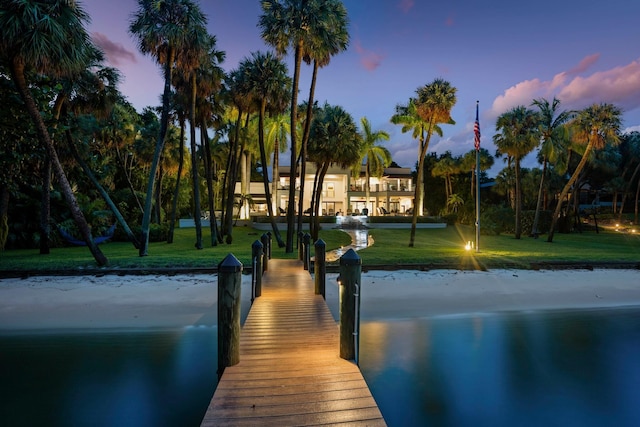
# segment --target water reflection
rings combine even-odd
[[[640,417],[636,394],[640,378],[640,310],[619,309],[545,313],[478,315],[453,318],[419,319],[411,321],[362,323],[360,365],[385,418],[390,426],[422,426],[426,425],[479,426],[514,425],[522,426],[559,425],[601,426],[605,425],[636,426]]]
[[[0,336],[0,426],[199,426],[216,385],[217,329],[209,327],[193,327],[185,329],[166,331],[120,331],[81,333],[56,333],[33,335]]]

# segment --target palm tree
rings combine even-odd
[[[623,140],[625,148],[627,164],[630,165],[634,163],[637,163],[632,175],[625,185],[620,208],[618,215],[618,221],[621,221],[627,196],[631,188],[631,186],[640,172],[640,132],[635,131],[628,134],[623,135]],[[637,224],[638,208],[638,193],[636,190],[635,215],[635,221]],[[624,170],[620,177],[624,178]],[[640,179],[639,181],[638,180],[640,186]]]
[[[63,89],[59,92],[56,101],[65,112],[65,118],[70,120],[69,113],[73,113],[78,121],[80,117],[89,115],[102,120],[112,117],[113,108],[122,100],[122,96],[117,89],[117,85],[120,79],[120,75],[115,69],[107,67],[100,67],[96,62],[92,71],[88,69],[81,73],[75,81],[67,81],[62,85]],[[65,127],[65,136],[72,155],[100,194],[129,239],[137,250],[139,248],[139,242],[118,207],[80,153],[72,137],[71,128],[74,123],[67,123]],[[101,59],[101,54],[95,59]]]
[[[413,139],[418,139],[418,157],[424,149],[425,145],[425,132],[429,124],[420,117],[417,112],[415,99],[411,98],[407,105],[396,105],[396,112],[391,118],[391,123],[402,125],[402,134],[411,131]],[[418,199],[414,201],[414,208],[417,208],[419,217],[423,215],[424,201],[424,188],[418,195]],[[442,137],[442,130],[437,124],[432,126],[433,132]]]
[[[440,158],[434,166],[432,170],[432,175],[442,177],[445,181],[445,194],[447,201],[453,193],[453,189],[452,176],[455,174],[460,172],[461,167],[459,158],[454,158],[449,151],[440,157]],[[475,163],[475,157],[474,159],[474,165]],[[475,149],[474,154],[475,156]]]
[[[418,159],[417,181],[414,196],[414,205],[410,238],[409,247],[414,246],[418,212],[418,208],[416,204],[422,191],[424,168],[424,162],[430,139],[437,125],[443,123],[453,124],[454,122],[450,115],[451,110],[456,102],[456,88],[452,87],[449,82],[442,79],[436,79],[431,83],[416,89],[417,97],[415,101],[415,107],[417,116],[423,121],[427,123],[425,130],[426,136],[421,148]]]
[[[471,195],[475,200],[475,178],[474,180],[476,165],[476,150],[474,149],[464,154],[461,161],[461,169],[464,171],[471,171],[471,186],[470,184],[471,191]],[[480,163],[480,172],[486,171],[492,167],[494,163],[494,158],[487,149],[481,147],[479,151]]]
[[[290,131],[290,123],[287,122],[287,116],[284,114],[276,114],[267,119],[266,129],[266,145],[271,148],[270,152],[273,152],[272,173],[272,196],[278,195],[277,193],[279,182],[279,154],[285,152],[287,148],[287,138]],[[279,216],[280,210],[279,208],[275,211],[276,216]],[[279,203],[275,200],[275,205],[279,207]]]
[[[589,160],[591,151],[601,149],[608,145],[617,145],[620,141],[619,133],[621,124],[621,119],[622,111],[617,107],[611,104],[603,103],[601,104],[595,104],[585,109],[578,112],[576,116],[569,124],[571,129],[573,142],[578,144],[585,145],[584,152],[580,161],[569,180],[565,185],[558,198],[556,207],[553,215],[548,237],[547,241],[552,243],[556,225],[559,217],[563,202],[583,169]]]
[[[539,217],[542,206],[544,184],[547,173],[548,162],[555,163],[561,154],[566,151],[569,142],[568,129],[565,125],[568,120],[572,117],[573,112],[567,111],[558,112],[560,101],[554,97],[551,103],[547,100],[543,98],[534,100],[532,104],[538,107],[540,121],[538,125],[541,141],[538,155],[542,157],[542,165],[543,165],[538,194],[535,213],[531,233],[532,236],[537,238],[539,233],[538,228]]]
[[[283,87],[290,87],[290,80],[287,76],[287,68],[285,64],[279,60],[270,52],[265,53],[255,52],[252,56],[251,60],[245,60],[247,65],[239,67],[246,69],[248,75],[249,87],[260,104],[258,120],[258,139],[265,195],[269,217],[271,222],[272,230],[279,247],[284,247],[285,244],[280,235],[273,211],[273,205],[270,191],[264,133],[264,120],[268,104],[273,100],[277,103],[281,91]]]
[[[316,50],[320,46],[318,32],[323,32],[325,36],[330,35],[324,41],[333,42],[329,39],[337,34],[333,29],[338,21],[330,19],[342,2],[335,0],[326,1],[318,0],[263,0],[261,4],[263,12],[259,19],[259,26],[261,30],[261,35],[267,44],[275,48],[277,54],[284,55],[290,47],[293,49],[294,65],[292,85],[290,115],[291,141],[290,145],[291,155],[291,167],[289,195],[287,214],[287,229],[286,250],[287,254],[293,252],[295,205],[298,142],[297,134],[293,130],[297,128],[296,124],[298,117],[298,93],[301,62],[305,56]],[[328,48],[325,52],[330,55],[332,51]],[[327,58],[325,53],[322,58]]]
[[[138,39],[138,47],[142,53],[149,54],[163,67],[164,77],[164,85],[160,128],[149,173],[141,230],[141,247],[139,252],[140,256],[148,256],[149,230],[150,226],[155,179],[168,128],[172,77],[177,52],[185,47],[194,32],[200,32],[206,23],[206,18],[197,5],[190,0],[138,0],[138,10],[133,16],[129,29],[130,33]]]
[[[61,164],[51,137],[30,91],[26,76],[33,71],[55,77],[72,76],[86,69],[97,49],[92,45],[84,24],[88,21],[88,17],[78,3],[61,0],[35,0],[27,2],[14,0],[4,1],[0,13],[0,56],[8,66],[14,83],[36,128],[38,139],[47,150],[51,163],[68,206],[83,238],[99,266],[107,265],[108,260],[93,240],[89,226],[81,210]]]
[[[359,161],[353,166],[352,171],[353,175],[359,176],[363,162],[365,163],[365,205],[368,206],[370,197],[370,176],[380,177],[384,174],[384,169],[391,164],[392,158],[389,150],[381,146],[375,144],[379,141],[387,141],[391,138],[388,133],[384,131],[373,131],[367,118],[363,117],[361,120],[362,129],[360,134],[362,141],[360,156]]]
[[[316,21],[317,25],[309,33],[309,38],[304,45],[303,60],[309,65],[313,61],[313,69],[308,100],[306,104],[306,119],[304,123],[300,156],[301,161],[300,172],[301,176],[298,205],[298,212],[297,235],[301,235],[302,227],[304,203],[307,149],[314,106],[314,95],[317,77],[318,69],[328,65],[332,56],[346,50],[349,42],[347,11],[340,0],[326,0],[319,3],[318,17]]]
[[[319,225],[319,212],[320,200],[324,179],[328,169],[331,165],[336,164],[343,168],[349,168],[360,160],[361,144],[361,139],[354,121],[350,114],[345,111],[342,107],[325,104],[323,108],[316,113],[310,131],[309,159],[317,165],[312,196],[311,210],[312,214],[311,223],[311,236],[314,241],[318,239]]]
[[[190,138],[192,185],[192,194],[194,205],[194,219],[196,234],[195,249],[202,249],[202,229],[201,220],[202,214],[200,192],[200,180],[198,168],[198,152],[196,142],[196,128],[198,124],[196,117],[196,111],[199,89],[203,89],[200,84],[201,70],[207,67],[207,63],[211,60],[210,51],[215,45],[215,39],[207,33],[204,26],[197,26],[188,33],[185,45],[176,52],[176,60],[177,72],[175,76],[180,78],[180,89],[188,93],[188,105],[190,128]]]
[[[520,164],[522,159],[535,148],[539,140],[539,135],[537,127],[538,121],[538,116],[534,111],[522,106],[517,106],[499,116],[496,123],[496,133],[493,138],[495,144],[501,154],[509,156],[513,159],[515,182],[515,238],[520,239],[522,230],[521,223],[522,200]]]

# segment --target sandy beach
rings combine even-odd
[[[398,319],[483,312],[631,306],[640,306],[640,270],[576,270],[542,271],[509,270],[475,271],[435,270],[430,272],[408,271],[371,271],[362,274],[362,320]],[[217,318],[217,276],[199,274],[170,276],[76,276],[72,277],[50,276],[0,280],[0,332],[28,330],[161,327],[165,328],[216,324]],[[327,303],[336,317],[338,310],[338,289],[335,274],[327,276]],[[242,310],[245,315],[250,307],[250,276],[243,276],[242,297]]]

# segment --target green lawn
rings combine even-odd
[[[481,236],[479,253],[464,250],[464,243],[474,239],[475,233],[473,227],[451,226],[445,229],[431,229],[417,230],[416,241],[414,248],[408,248],[409,230],[374,229],[369,231],[375,242],[372,247],[359,251],[364,267],[369,266],[432,268],[532,268],[532,263],[579,263],[599,265],[618,262],[640,263],[640,233],[604,231],[597,234],[593,231],[569,234],[556,234],[553,244],[546,242],[546,235],[536,239],[525,237],[517,241],[512,235],[490,236]],[[178,229],[174,244],[152,243],[149,249],[149,256],[141,258],[130,243],[114,242],[100,245],[110,261],[110,268],[119,269],[133,268],[152,269],[191,268],[215,267],[227,254],[232,253],[245,265],[249,265],[251,257],[251,245],[264,232],[246,227],[239,227],[234,230],[234,244],[228,245],[224,244],[199,250],[194,249],[195,238],[193,229]],[[47,270],[80,270],[96,268],[93,259],[85,247],[54,248],[49,256],[40,256],[37,250],[13,250],[0,253],[0,271],[16,270],[34,273]],[[323,230],[321,236],[326,243],[327,251],[349,244],[350,240],[347,234],[337,230]],[[298,253],[288,254],[274,244],[272,254],[274,258],[294,258]],[[210,241],[206,232],[204,243]]]
[[[620,233],[612,231],[591,231],[568,234],[556,234],[553,243],[548,243],[545,235],[535,239],[525,236],[518,240],[511,235],[490,236],[480,235],[480,252],[466,251],[464,247],[466,242],[475,240],[475,228],[456,225],[443,229],[417,230],[414,248],[408,248],[410,230],[377,229],[369,231],[376,243],[372,246],[359,252],[364,265],[425,264],[446,265],[463,268],[479,267],[490,268],[531,268],[531,263],[575,263],[640,262],[640,233]]]

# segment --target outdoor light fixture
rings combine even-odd
[[[343,284],[342,283],[341,275],[338,275],[336,279],[337,282],[339,286]]]
[[[470,251],[473,247],[473,243],[470,241],[468,241],[465,245],[465,249],[466,251]]]

